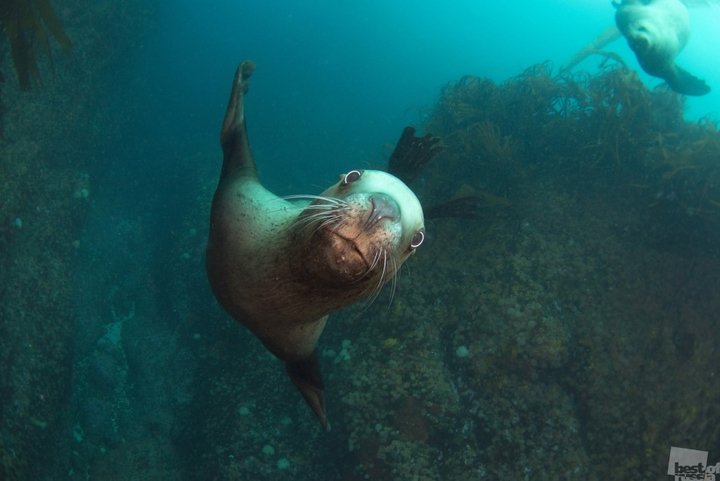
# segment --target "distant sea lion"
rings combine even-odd
[[[617,27],[626,39],[629,46],[635,54],[641,66],[648,74],[661,78],[666,81],[672,90],[685,95],[706,95],[711,88],[702,80],[694,76],[675,64],[675,59],[685,46],[688,40],[690,32],[689,16],[685,5],[678,0],[614,0],[613,3],[617,9],[615,16]]]
[[[246,132],[244,98],[255,64],[245,61],[237,69],[221,132],[221,141],[224,157],[220,178],[212,204],[207,252],[207,271],[211,287],[220,304],[264,343],[268,350],[285,362],[287,372],[326,429],[328,425],[323,400],[323,385],[315,349],[329,312],[376,293],[384,283],[392,279],[401,265],[424,240],[424,218],[420,203],[414,193],[399,179],[381,171],[351,170],[321,194],[281,198],[264,188],[258,179]]]

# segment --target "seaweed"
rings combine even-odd
[[[68,51],[72,50],[72,43],[65,31],[49,0],[3,0],[0,4],[0,24],[9,43],[14,66],[21,90],[29,90],[33,82],[40,80],[40,70],[38,64],[38,52],[44,53],[50,63],[50,67],[54,75],[54,66],[50,39],[54,38],[63,50]]]
[[[493,158],[495,162],[508,162],[513,158],[516,147],[511,136],[503,136],[498,126],[489,120],[485,120],[472,126],[468,129],[471,135],[479,144],[480,150],[488,157]]]
[[[644,85],[638,75],[615,56],[603,56],[598,73],[556,69],[548,62],[533,65],[518,75],[498,84],[487,78],[468,76],[446,86],[423,128],[443,138],[445,148],[441,160],[454,175],[448,178],[436,170],[431,172],[433,182],[425,186],[424,196],[442,200],[453,187],[453,178],[461,177],[477,192],[505,199],[521,210],[512,196],[523,191],[528,183],[541,176],[552,183],[563,182],[566,190],[611,189],[617,194],[634,197],[646,220],[649,243],[682,235],[689,242],[708,237],[701,233],[720,225],[720,135],[717,124],[712,120],[688,121],[684,118],[684,98],[663,85],[651,90]],[[674,233],[663,227],[669,225],[683,226]]]
[[[720,156],[720,133],[716,122],[703,118],[696,124],[687,125],[681,132],[658,132],[655,143],[650,149],[650,155],[655,159],[653,167],[658,176],[659,187],[651,206],[664,205],[668,207],[674,206],[686,215],[692,216],[709,217],[715,220],[720,219],[720,168],[717,164],[717,160]]]

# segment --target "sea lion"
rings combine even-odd
[[[276,356],[285,362],[288,374],[326,429],[328,425],[323,398],[323,385],[315,349],[330,312],[378,292],[382,285],[392,279],[403,262],[414,253],[424,239],[424,219],[421,205],[414,193],[398,178],[382,171],[352,170],[340,176],[339,181],[318,195],[279,197],[268,190],[260,183],[246,133],[244,99],[255,64],[245,61],[237,69],[221,131],[221,141],[224,157],[220,178],[212,203],[206,261],[210,285],[218,301],[229,314],[249,329]]]
[[[635,54],[643,70],[650,75],[664,79],[673,91],[687,95],[706,95],[711,88],[702,80],[694,76],[675,64],[675,59],[685,46],[688,40],[690,32],[689,16],[685,5],[678,0],[614,0],[612,4],[616,7],[615,20],[618,28]]]

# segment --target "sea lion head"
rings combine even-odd
[[[676,64],[675,59],[685,46],[690,34],[690,21],[686,6],[679,0],[614,0],[613,4],[617,8],[615,18],[618,29],[625,37],[630,47],[644,71],[651,75],[661,78],[666,81],[671,89],[684,95],[706,95],[711,88],[701,79],[691,74]]]
[[[425,238],[423,212],[419,201],[413,192],[399,179],[385,172],[372,170],[353,170],[340,176],[340,180],[314,199],[297,218],[294,231],[297,245],[302,245],[306,251],[302,256],[305,260],[304,271],[334,287],[366,284],[372,289],[391,279],[404,261],[413,254]]]
[[[629,46],[638,56],[647,56],[650,54],[653,44],[653,39],[658,37],[657,26],[654,22],[649,21],[646,19],[642,19],[628,25],[626,38]]]
[[[643,69],[652,75],[663,76],[671,69],[675,58],[684,47],[689,35],[689,19],[686,8],[679,0],[624,0],[615,4],[617,9],[615,19],[619,30],[625,37],[631,50],[635,53]]]

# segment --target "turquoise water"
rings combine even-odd
[[[0,364],[0,480],[450,480],[663,479],[674,461],[696,466],[671,447],[710,452],[701,462],[710,467],[720,456],[717,367],[720,300],[720,133],[715,122],[720,114],[720,5],[690,7],[692,38],[676,61],[712,87],[707,96],[683,99],[643,72],[622,37],[604,46],[629,67],[594,54],[566,74],[559,71],[574,55],[614,23],[610,1],[365,1],[169,2],[56,0],[53,4],[74,45],[70,54],[54,50],[54,77],[46,60],[40,62],[41,83],[28,92],[19,91],[6,43],[1,44],[2,183]],[[426,210],[426,241],[401,269],[395,289],[385,288],[373,303],[360,302],[332,314],[317,347],[331,429],[325,433],[285,373],[282,363],[216,303],[204,270],[209,208],[222,163],[219,135],[235,68],[245,58],[257,63],[245,102],[249,137],[263,184],[278,195],[319,193],[351,169],[386,169],[397,140],[407,124],[438,136],[445,150],[407,182]]]
[[[234,66],[242,59],[253,59],[258,66],[249,101],[253,144],[269,172],[288,172],[293,179],[318,179],[329,165],[342,171],[347,164],[375,162],[385,154],[378,147],[393,141],[404,124],[422,121],[424,112],[432,104],[442,86],[469,73],[501,81],[517,74],[529,65],[549,60],[559,68],[576,52],[613,24],[613,8],[604,1],[569,2],[540,0],[480,3],[462,1],[436,2],[280,2],[256,3],[216,2],[210,9],[193,2],[178,2],[161,11],[162,27],[148,34],[134,69],[145,81],[151,107],[158,104],[168,107],[173,118],[185,119],[190,125],[177,124],[178,133],[191,132],[209,137],[215,133]],[[691,8],[693,26],[697,27],[678,62],[712,85],[720,84],[720,66],[716,57],[708,54],[720,41],[717,26],[720,21],[719,7]],[[693,119],[720,112],[717,88],[708,96],[690,100],[688,115]],[[641,70],[622,38],[607,47],[621,54],[630,67]],[[307,160],[301,170],[291,162],[299,156]],[[662,82],[641,74],[650,88]],[[592,70],[599,61],[591,58],[583,66]],[[268,182],[283,182],[269,176]]]

